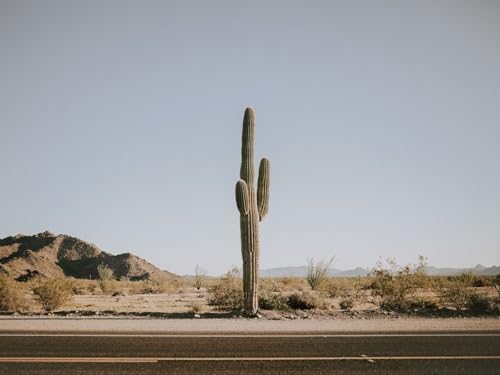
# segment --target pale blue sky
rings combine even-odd
[[[335,268],[374,265],[378,258],[395,257],[401,263],[415,261],[418,254],[426,255],[434,266],[500,265],[500,1],[70,1],[0,1],[0,196],[1,200],[0,237],[46,230],[74,235],[115,253],[130,251],[176,273],[192,273],[197,263],[213,275],[240,264],[239,215],[234,200],[234,185],[239,175],[241,124],[244,108],[252,105],[257,112],[256,157],[268,156],[272,163],[270,212],[262,224],[261,268],[304,264],[307,257],[324,258],[336,255]]]

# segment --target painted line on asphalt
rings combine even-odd
[[[16,357],[7,357],[3,358],[0,358],[0,363],[158,363],[158,358],[127,358],[125,357],[117,358],[107,357],[109,358],[83,357]]]
[[[215,362],[256,361],[291,361],[295,362],[300,361],[367,361],[371,362],[379,360],[383,361],[394,360],[398,361],[405,360],[500,360],[500,356],[372,356],[363,356],[357,357],[340,356],[338,357],[142,357],[64,357],[0,357],[0,363],[153,363],[167,361],[204,362],[205,361]]]
[[[0,333],[0,337],[113,337],[136,338],[183,338],[181,337],[190,338],[333,338],[337,337],[341,338],[350,337],[354,338],[359,337],[361,338],[366,337],[500,337],[500,333],[447,333],[441,334],[437,333],[427,334],[342,334],[247,334],[159,334],[100,334],[60,333],[22,333]]]

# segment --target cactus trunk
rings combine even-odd
[[[243,123],[242,146],[242,162],[240,172],[240,179],[236,185],[236,200],[240,215],[241,247],[243,262],[243,272],[244,306],[245,312],[249,314],[256,314],[258,310],[258,282],[259,260],[260,247],[259,246],[259,223],[267,212],[269,196],[269,177],[270,167],[268,159],[262,159],[260,164],[257,188],[257,192],[254,186],[254,177],[255,173],[254,162],[254,150],[255,116],[254,112],[251,108],[247,108],[245,112]]]

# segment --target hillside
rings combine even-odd
[[[115,255],[102,251],[94,245],[67,235],[58,235],[48,232],[45,232],[30,236],[22,235],[11,236],[0,240],[0,271],[20,280],[27,279],[36,274],[46,277],[54,277],[69,276],[77,278],[97,278],[97,265],[103,264],[109,266],[117,278],[142,279],[154,274],[166,274],[172,276],[174,275],[168,272],[162,271],[152,264],[141,258],[129,253]]]

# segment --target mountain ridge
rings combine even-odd
[[[496,266],[486,267],[478,263],[475,267],[469,268],[438,267],[430,266],[425,266],[425,272],[430,276],[450,276],[457,275],[464,272],[471,272],[479,276],[490,276],[500,274],[500,266]],[[289,267],[279,267],[264,269],[260,269],[260,277],[304,277],[307,273],[308,266],[291,266]],[[375,268],[370,268],[356,267],[355,269],[343,270],[331,268],[328,273],[329,276],[334,277],[351,277],[366,276],[375,270]]]

